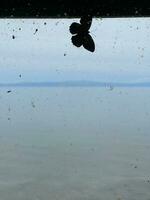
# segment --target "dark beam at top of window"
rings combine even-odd
[[[86,14],[90,14],[96,17],[133,17],[150,16],[150,1],[148,0],[138,0],[140,1],[134,0],[79,0],[48,0],[50,1],[42,0],[35,0],[37,1],[31,0],[1,0],[0,5],[0,17],[18,18],[22,17],[25,18],[50,18],[54,17],[58,18],[65,17],[79,17],[82,15]]]

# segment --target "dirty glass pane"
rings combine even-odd
[[[149,18],[120,18],[106,19],[94,18],[89,33],[95,44],[95,51],[91,52],[82,47],[78,48],[72,44],[69,28],[73,22],[79,22],[80,19],[0,19],[0,26],[0,129],[0,197],[4,200],[46,200],[50,199],[57,200],[88,200],[129,199],[142,200],[150,198],[150,161],[149,157],[150,151],[150,62],[150,23]]]

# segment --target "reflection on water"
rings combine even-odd
[[[150,136],[149,131],[150,127],[149,123],[150,117],[150,97],[149,88],[115,88],[111,89],[94,87],[80,88],[79,87],[73,88],[53,87],[55,88],[11,88],[11,93],[6,93],[10,88],[1,88],[0,93],[0,125],[1,129],[0,134],[0,191],[1,199],[8,200],[23,200],[27,199],[38,200],[40,199],[45,200],[49,199],[78,200],[84,199],[88,200],[129,199],[133,199],[138,200],[150,198],[150,162],[149,158],[150,150]]]

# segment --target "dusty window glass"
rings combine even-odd
[[[89,33],[95,44],[95,49],[93,53],[84,48],[73,45],[71,39],[72,35],[69,31],[70,25],[74,22],[79,22],[79,19],[0,19],[0,26],[0,129],[0,193],[1,199],[10,200],[21,200],[25,199],[40,200],[55,199],[67,200],[88,199],[93,200],[100,199],[104,200],[113,199],[119,200],[124,199],[148,199],[150,195],[150,161],[149,157],[150,151],[150,62],[150,23],[149,18],[118,18],[106,19],[94,18]]]

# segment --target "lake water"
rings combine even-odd
[[[91,87],[72,87],[58,87],[44,88],[0,88],[0,199],[7,200],[78,200],[150,200],[150,97],[150,88],[115,88],[111,89],[107,88]],[[6,92],[11,89],[10,93]]]

